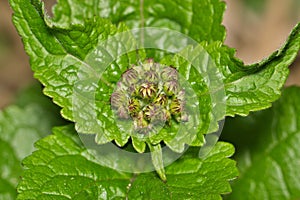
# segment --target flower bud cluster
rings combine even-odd
[[[117,84],[115,91],[111,94],[111,106],[120,120],[132,120],[136,132],[145,134],[154,129],[157,124],[166,124],[170,126],[172,121],[180,122],[184,121],[188,121],[188,115],[184,112],[185,102],[184,94],[185,95],[184,90],[180,88],[178,72],[175,68],[159,64],[154,62],[153,59],[149,59],[139,66],[134,66],[123,73],[121,79]]]

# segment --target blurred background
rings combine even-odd
[[[261,60],[269,55],[283,44],[291,30],[300,20],[300,0],[225,0],[227,7],[225,14],[223,23],[227,30],[227,35],[226,44],[238,50],[236,56],[248,64]],[[32,72],[29,66],[29,60],[25,53],[20,39],[11,21],[12,12],[10,8],[7,0],[0,0],[0,11],[1,15],[0,22],[0,109],[13,102],[15,96],[18,91],[27,86],[34,81]],[[291,73],[287,81],[286,85],[300,85],[300,55],[291,67]],[[45,0],[46,7],[49,11],[51,7],[55,2],[55,0]]]

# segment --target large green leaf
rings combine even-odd
[[[225,126],[224,135],[228,140],[236,144],[238,153],[235,156],[237,160],[240,171],[240,177],[233,183],[233,192],[229,197],[229,199],[281,199],[292,200],[300,198],[300,181],[299,161],[300,153],[299,149],[300,143],[300,88],[296,87],[292,87],[284,90],[282,97],[276,102],[272,108],[265,111],[253,114],[245,118],[235,118],[228,121]]]
[[[198,149],[190,149],[177,161],[166,168],[167,182],[163,182],[154,172],[134,174],[119,172],[109,168],[104,167],[98,164],[96,159],[91,155],[87,151],[78,141],[78,137],[74,137],[74,130],[72,126],[54,128],[54,134],[47,137],[37,142],[36,146],[38,150],[24,160],[24,165],[26,169],[21,182],[18,187],[18,199],[122,199],[198,199],[220,199],[220,194],[231,192],[228,181],[234,178],[237,174],[235,167],[235,162],[227,158],[232,155],[234,151],[233,146],[227,143],[219,142],[205,158],[201,159],[197,158]]]
[[[16,195],[16,187],[22,173],[21,160],[31,153],[34,149],[33,143],[37,140],[51,133],[52,126],[65,124],[64,123],[60,116],[58,108],[47,98],[41,94],[41,88],[35,85],[34,87],[24,91],[23,95],[19,95],[18,106],[12,105],[0,112],[0,190],[0,199],[15,199]],[[32,95],[31,98],[28,94]]]
[[[105,18],[109,18],[113,23],[117,24],[124,21],[129,28],[137,28],[150,27],[167,28],[178,31],[189,36],[198,42],[205,41],[223,41],[225,38],[225,28],[221,25],[225,4],[219,0],[174,0],[162,0],[146,1],[128,0],[124,1],[112,0],[94,0],[87,2],[76,0],[66,1],[68,0],[59,0],[57,5],[53,8],[54,14],[54,21],[59,24],[66,26],[73,24],[83,23],[85,18],[91,18],[94,16],[99,16]]]
[[[282,48],[275,52],[268,58],[258,63],[246,67],[242,62],[234,57],[235,51],[222,44],[221,42],[206,43],[202,43],[201,49],[206,50],[218,71],[211,77],[210,84],[206,84],[204,79],[201,79],[202,74],[193,67],[192,63],[186,60],[187,57],[194,57],[190,55],[196,54],[194,62],[202,63],[199,66],[210,66],[205,64],[206,60],[201,57],[202,53],[197,53],[199,47],[192,48],[188,48],[174,56],[170,56],[162,60],[163,63],[176,67],[181,74],[191,83],[197,83],[191,85],[199,98],[200,122],[199,135],[213,132],[218,130],[218,121],[224,118],[224,116],[232,116],[239,115],[246,116],[252,111],[258,111],[270,107],[272,103],[280,97],[281,91],[289,72],[288,67],[296,57],[300,47],[300,24],[298,24],[291,33],[286,43]],[[222,103],[226,104],[226,112],[222,110]],[[213,78],[216,77],[219,79],[215,84]],[[213,101],[212,95],[216,96],[218,99]],[[221,99],[226,97],[226,100]],[[221,91],[224,90],[225,94]]]

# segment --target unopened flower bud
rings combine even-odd
[[[180,90],[177,95],[177,99],[180,101],[184,101],[185,97],[185,90]]]
[[[143,67],[144,71],[149,71],[154,69],[156,64],[157,63],[155,63],[153,58],[148,58],[150,59],[147,59],[145,63],[144,62]]]
[[[129,86],[132,84],[136,83],[139,79],[138,77],[138,73],[135,69],[131,68],[132,69],[128,69],[122,76],[123,81]]]
[[[125,104],[127,99],[126,98],[125,94],[121,91],[117,91],[113,92],[110,98],[111,106],[115,108],[118,108],[124,105]]]
[[[162,69],[161,76],[164,81],[174,80],[178,80],[178,73],[176,69],[172,67],[165,67]]]
[[[163,87],[165,93],[169,96],[171,96],[177,93],[178,89],[178,84],[176,80],[170,80],[172,81],[165,82],[164,86]]]
[[[136,116],[140,110],[140,104],[138,100],[136,99],[130,99],[128,105],[128,110],[130,115],[132,116]]]
[[[123,107],[119,107],[117,111],[117,114],[120,119],[129,119],[130,117],[128,113],[128,111],[125,107],[121,106]]]
[[[118,81],[120,82],[117,82],[117,86],[116,90],[119,91],[126,91],[127,87],[122,81]]]
[[[187,122],[189,119],[189,115],[187,113],[183,113],[181,116],[181,121],[183,122]]]
[[[164,94],[159,94],[154,100],[154,104],[159,104],[157,105],[165,106],[167,104],[168,100],[166,95]]]
[[[151,83],[143,83],[140,88],[139,90],[139,94],[141,98],[146,99],[150,99],[152,98],[156,95],[157,89],[155,85]]]
[[[145,110],[144,112],[145,118],[149,121],[153,122],[162,121],[164,120],[164,116],[163,109],[162,107],[158,105],[152,104],[153,105],[148,105]]]
[[[153,58],[148,58],[146,61],[146,63],[153,64],[155,63]]]
[[[170,106],[170,110],[171,114],[176,115],[177,115],[181,114],[182,108],[182,106],[179,100],[178,99],[174,99],[171,103]]]
[[[147,133],[149,131],[148,128],[148,123],[145,119],[142,111],[140,111],[137,116],[134,122],[135,130],[136,130],[141,133]]]
[[[159,78],[158,74],[154,71],[156,70],[148,70],[150,71],[146,71],[144,74],[144,79],[148,81],[149,82],[157,84],[156,83],[158,82]]]

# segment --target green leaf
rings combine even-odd
[[[237,174],[234,161],[228,159],[234,152],[233,146],[227,143],[219,142],[207,156],[206,158],[201,159],[197,158],[198,150],[197,148],[190,149],[177,161],[166,168],[167,182],[163,182],[154,172],[135,174],[119,172],[99,165],[94,157],[87,152],[85,148],[80,145],[78,138],[74,136],[74,130],[72,126],[61,127],[55,128],[53,134],[37,142],[36,146],[38,150],[24,160],[24,165],[26,169],[21,182],[18,187],[18,199],[122,199],[187,199],[220,199],[220,194],[231,192],[228,181],[234,178]]]
[[[0,187],[0,199],[15,199],[16,195],[16,191],[15,188],[22,174],[21,160],[26,156],[30,154],[34,149],[33,143],[37,140],[51,133],[52,126],[57,125],[61,125],[65,123],[60,117],[58,108],[52,104],[50,100],[41,94],[41,90],[40,86],[35,86],[24,91],[24,93],[19,95],[20,99],[17,103],[20,106],[13,105],[0,112]],[[32,95],[30,101],[30,96],[27,95]]]
[[[82,24],[86,18],[92,18],[98,16],[110,19],[114,24],[125,23],[131,29],[149,27],[162,28],[177,31],[198,42],[206,41],[210,42],[217,41],[225,41],[225,27],[221,25],[222,21],[223,13],[225,9],[225,3],[219,0],[202,0],[200,4],[198,0],[158,0],[150,1],[138,0],[140,1],[132,0],[119,1],[115,0],[93,0],[88,2],[83,2],[79,0],[65,1],[67,0],[59,0],[53,9],[54,17],[52,22],[64,27],[68,27],[72,24]],[[187,45],[184,41],[177,40],[168,45],[168,41],[174,36],[162,36],[160,33],[156,39],[153,38],[153,31],[142,30],[138,41],[146,45],[149,43],[156,44],[160,44],[169,49],[176,48]],[[160,60],[163,56],[168,54],[168,52],[150,49],[146,49],[149,58],[153,58]],[[152,37],[151,41],[147,41],[147,37]]]
[[[110,37],[129,29],[121,22],[116,28],[109,20],[97,17],[94,13],[102,13],[100,16],[118,14],[109,7],[113,5],[103,1],[86,3],[78,2],[70,4],[66,1],[61,1],[55,9],[56,23],[44,16],[42,4],[36,0],[31,1],[11,0],[11,6],[15,12],[13,19],[19,33],[22,37],[27,52],[31,58],[31,66],[35,73],[35,77],[39,79],[45,87],[44,93],[53,98],[53,101],[62,107],[62,116],[76,123],[76,130],[83,133],[97,133],[96,140],[100,144],[114,140],[118,145],[122,146],[126,144],[130,136],[128,132],[120,130],[110,107],[109,99],[114,87],[124,71],[129,67],[146,57],[143,51],[138,53],[134,51],[117,58],[104,72],[100,79],[97,75],[103,71],[107,63],[99,61],[95,66],[89,62],[90,52],[99,51],[97,55],[103,55],[103,60],[119,55],[124,46],[116,47],[114,41],[105,41]],[[288,67],[294,59],[300,47],[299,24],[294,30],[283,48],[273,54],[267,59],[257,64],[246,66],[234,57],[234,50],[222,45],[223,38],[212,34],[211,38],[207,38],[201,43],[203,47],[209,54],[219,72],[216,79],[220,80],[220,87],[214,87],[212,91],[208,90],[209,83],[200,78],[202,74],[195,72],[190,63],[185,63],[176,57],[171,61],[171,65],[185,64],[177,67],[181,75],[185,76],[196,92],[199,100],[200,120],[196,117],[191,121],[201,125],[189,126],[198,132],[187,138],[188,131],[180,131],[181,135],[171,142],[175,133],[178,129],[171,127],[169,131],[163,130],[161,135],[151,139],[153,143],[157,143],[164,139],[169,147],[176,151],[182,151],[185,143],[199,146],[203,144],[203,134],[213,132],[219,128],[217,122],[226,116],[241,115],[248,115],[250,111],[265,109],[280,96],[280,90],[284,83],[288,73]],[[223,11],[224,4],[216,0],[202,3],[191,2],[192,6],[187,3],[181,5],[193,8],[201,7],[205,13],[203,21],[194,19],[200,23],[191,25],[192,21],[181,22],[182,17],[177,13],[172,19],[176,21],[185,29],[182,23],[187,25],[186,30],[195,30],[200,38],[203,34],[202,27],[206,28],[204,32],[212,33],[208,30],[218,30],[223,28],[219,23],[221,14],[216,14],[215,10]],[[161,1],[156,4],[146,3],[142,8],[152,12],[156,9],[165,7]],[[96,46],[102,42],[114,47],[104,50]],[[135,140],[135,146],[139,152],[143,150],[145,145]],[[114,8],[124,10],[126,3],[116,3]],[[137,6],[134,4],[125,11],[137,12]],[[172,12],[157,12],[157,18],[161,17]],[[135,47],[137,42],[128,37],[128,43]],[[214,102],[211,98],[212,93],[222,102]],[[176,11],[174,4],[168,1],[168,7]],[[226,108],[226,113],[219,110],[219,104]],[[74,98],[74,91],[78,92],[79,100]],[[115,19],[125,19],[121,11],[120,17]],[[224,88],[226,95],[219,96]],[[65,27],[62,21],[70,23]],[[87,80],[81,80],[83,75]],[[213,37],[220,41],[213,41]],[[165,27],[164,22],[160,26]],[[208,23],[208,27],[202,23]],[[202,67],[206,67],[205,63]]]
[[[228,199],[282,199],[291,200],[300,198],[300,184],[299,159],[300,155],[299,151],[300,141],[300,108],[299,104],[300,100],[300,88],[296,87],[292,87],[284,90],[281,99],[274,104],[273,107],[265,111],[253,114],[246,118],[234,118],[229,121],[224,130],[228,140],[237,144],[237,153],[236,157],[241,176],[233,183],[233,192]]]
[[[300,24],[298,24],[292,31],[286,42],[282,47],[267,58],[258,63],[247,66],[244,65],[241,61],[234,57],[235,50],[227,47],[220,42],[215,42],[210,44],[202,43],[202,47],[208,52],[219,71],[220,79],[224,85],[221,89],[224,89],[226,94],[226,116],[232,116],[239,115],[246,116],[252,111],[256,111],[268,108],[275,101],[280,97],[282,88],[285,82],[289,72],[288,68],[296,57],[300,48]],[[204,84],[201,82],[193,87],[197,90],[199,97],[206,98],[208,92],[207,87],[203,87]],[[173,59],[174,65],[178,67],[183,63],[182,70],[192,69],[189,62],[187,65],[179,55],[179,59],[176,55]],[[197,80],[199,75],[194,72],[195,75],[191,77],[190,82]],[[188,53],[193,53],[194,49],[190,49]]]
[[[93,0],[88,2],[84,2],[79,0],[59,0],[53,9],[54,15],[54,22],[64,26],[68,26],[71,24],[82,24],[85,18],[92,18],[95,16],[99,16],[104,18],[108,18],[115,24],[123,22],[130,28],[156,27],[161,28],[168,28],[182,33],[189,36],[198,42],[205,41],[224,41],[225,37],[225,28],[221,25],[222,21],[223,13],[225,9],[225,4],[219,0],[202,0],[200,4],[198,0],[162,0],[146,1],[128,0],[124,1],[112,0]]]
[[[124,145],[128,139],[128,134],[120,133],[117,126],[109,104],[109,98],[117,81],[121,75],[131,64],[136,63],[139,55],[143,59],[142,54],[137,55],[137,52],[128,53],[114,60],[108,69],[102,74],[101,81],[95,80],[105,67],[105,63],[101,63],[94,66],[89,66],[84,60],[88,53],[95,48],[100,41],[104,41],[110,36],[127,29],[122,23],[117,27],[111,24],[108,20],[99,18],[87,19],[83,25],[74,25],[70,28],[66,30],[58,27],[48,27],[43,17],[42,3],[38,1],[11,1],[11,5],[15,11],[13,20],[20,34],[24,36],[23,41],[28,54],[31,58],[31,66],[35,73],[35,77],[38,78],[45,87],[44,92],[48,96],[53,97],[53,101],[57,104],[63,107],[62,112],[63,117],[72,121],[81,122],[76,124],[78,131],[86,133],[103,133],[104,131],[105,136],[99,135],[97,138],[98,143],[110,141],[115,139],[119,145]],[[104,55],[104,60],[114,54],[118,55],[118,52],[111,52],[107,49],[102,51]],[[79,98],[74,99],[74,93],[77,90]],[[73,109],[80,109],[79,117]],[[95,100],[96,112],[93,106]],[[118,48],[112,49],[116,51],[121,50]],[[85,69],[92,70],[86,73]],[[80,120],[74,120],[78,116]],[[82,117],[80,113],[85,113]],[[129,39],[127,42],[132,43]]]
[[[15,154],[15,152],[13,148],[9,143],[5,141],[0,138],[0,168],[1,172],[0,177],[0,199],[15,199],[16,197],[16,192],[15,188],[22,171],[21,169],[20,160]]]
[[[267,58],[258,63],[246,66],[239,60],[234,57],[235,50],[231,49],[219,42],[206,45],[204,43],[203,47],[210,55],[219,71],[222,76],[221,80],[223,81],[226,95],[226,116],[240,115],[245,116],[249,114],[249,112],[261,110],[270,107],[272,103],[280,97],[282,88],[285,82],[289,72],[288,68],[296,57],[300,48],[300,23],[293,30],[284,45]]]
[[[256,64],[246,66],[239,60],[234,57],[235,50],[231,49],[219,42],[214,42],[210,44],[204,43],[199,47],[193,47],[189,46],[185,49],[174,56],[165,57],[161,62],[165,64],[174,66],[179,72],[190,83],[197,83],[191,84],[199,99],[199,109],[200,116],[197,120],[200,124],[198,132],[198,139],[205,134],[213,132],[218,130],[218,121],[222,120],[225,116],[230,116],[239,115],[246,116],[252,111],[256,111],[268,108],[275,101],[280,97],[281,91],[289,72],[288,67],[293,61],[298,53],[300,46],[300,24],[298,24],[291,33],[286,43],[282,48],[275,52],[268,58]],[[210,77],[210,82],[208,85],[206,79],[201,72],[205,72],[209,73],[208,67],[216,67],[218,71]],[[210,57],[210,62],[213,61],[212,66],[203,58],[207,53]],[[194,66],[193,63],[200,63],[201,67],[206,68],[203,71]],[[222,108],[222,104],[226,104],[226,111]],[[195,58],[188,62],[185,58]],[[217,98],[213,103],[212,96]],[[213,83],[215,76],[218,81]],[[208,52],[203,54],[203,50]]]
[[[289,73],[288,67],[290,66],[296,57],[300,48],[300,24],[297,24],[290,34],[285,44],[277,51],[261,62],[247,66],[241,65],[240,62],[233,58],[234,51],[224,47],[221,51],[227,51],[227,53],[216,53],[217,58],[215,62],[218,67],[218,61],[221,65],[227,66],[220,71],[228,78],[224,81],[226,92],[226,106],[227,104],[226,112],[227,116],[241,115],[244,116],[248,115],[252,111],[258,111],[270,107],[272,103],[280,97],[282,88],[286,80]]]

